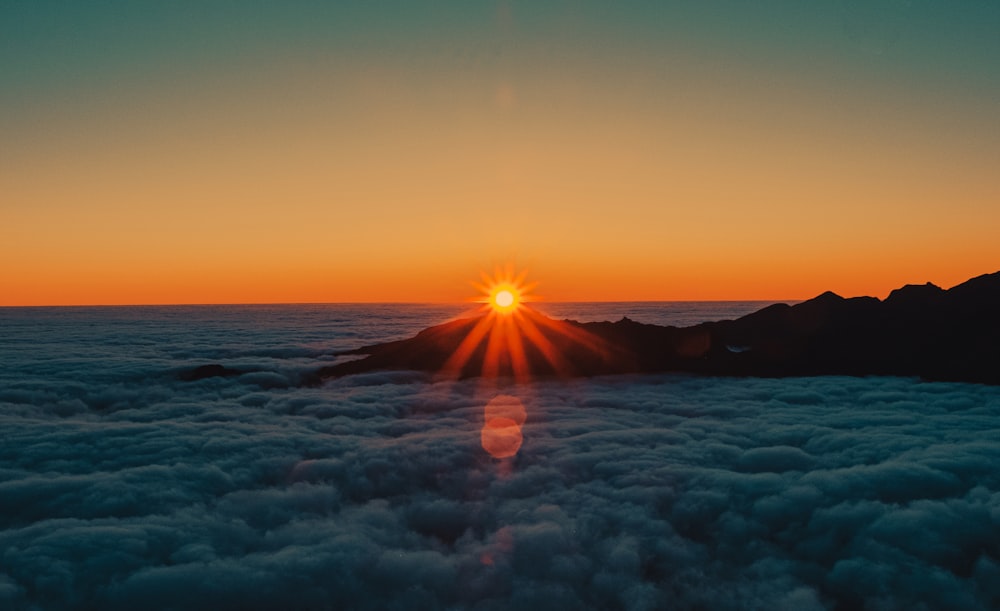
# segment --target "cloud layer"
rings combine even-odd
[[[476,381],[437,384],[413,373],[375,374],[342,379],[320,388],[297,388],[298,361],[250,355],[241,363],[253,373],[186,383],[151,371],[117,372],[110,381],[20,375],[0,388],[0,608],[128,609],[154,605],[165,608],[438,609],[565,608],[636,609],[986,609],[1000,605],[1000,443],[1000,388],[888,378],[718,379],[663,376],[538,383],[527,387],[483,388]],[[518,396],[527,410],[520,450],[512,459],[494,460],[480,447],[485,404],[499,392]]]

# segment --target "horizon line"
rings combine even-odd
[[[95,307],[190,307],[240,306],[285,306],[308,305],[400,305],[439,306],[458,306],[462,305],[477,306],[478,302],[454,301],[281,301],[268,302],[178,302],[138,303],[83,303],[61,304],[0,304],[0,309],[31,308],[72,308]],[[735,302],[758,303],[787,303],[805,301],[804,297],[791,299],[665,299],[609,300],[605,299],[589,300],[543,300],[549,304],[634,303],[730,303]],[[542,300],[533,300],[533,303],[538,303]]]

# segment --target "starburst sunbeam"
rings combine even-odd
[[[532,374],[567,375],[573,372],[565,353],[576,351],[611,359],[612,351],[603,341],[569,322],[552,320],[536,311],[527,304],[534,299],[532,292],[538,283],[527,283],[527,271],[515,272],[513,265],[497,266],[492,276],[482,271],[481,282],[472,283],[481,294],[475,301],[482,304],[479,317],[446,360],[440,374],[447,378],[475,376],[487,381],[510,377],[517,384],[529,382]]]

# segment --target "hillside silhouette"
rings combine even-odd
[[[844,298],[830,291],[795,305],[775,304],[740,318],[682,327],[648,325],[624,318],[616,322],[582,323],[570,320],[557,321],[524,307],[497,340],[492,333],[476,331],[499,323],[485,319],[490,315],[456,320],[425,329],[412,338],[360,348],[342,354],[364,357],[322,368],[316,375],[320,379],[381,370],[420,370],[460,378],[483,376],[573,377],[629,373],[680,372],[725,376],[894,375],[936,380],[1000,384],[1000,272],[975,277],[946,291],[932,284],[908,285],[893,291],[884,301],[873,297]],[[463,352],[462,362],[455,363],[454,354]]]

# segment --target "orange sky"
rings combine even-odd
[[[663,38],[655,27],[624,19],[607,26],[585,11],[574,21],[519,20],[503,12],[464,16],[469,23],[427,24],[395,47],[369,48],[358,42],[236,47],[227,53],[181,55],[169,39],[154,50],[111,39],[109,48],[136,55],[135,65],[111,66],[106,56],[85,57],[74,80],[43,65],[3,76],[12,86],[0,101],[0,305],[385,301],[452,301],[469,297],[479,271],[512,259],[540,283],[536,293],[548,300],[800,299],[831,289],[843,295],[884,295],[900,284],[931,281],[945,287],[1000,268],[1000,179],[1000,119],[995,111],[996,72],[954,72],[947,64],[914,71],[926,31],[905,25],[877,55],[831,29],[807,44],[795,37],[773,43],[730,39],[721,24],[700,21],[706,39]],[[954,38],[953,61],[984,50]],[[821,15],[800,27],[827,27]],[[219,34],[206,25],[205,39]]]

